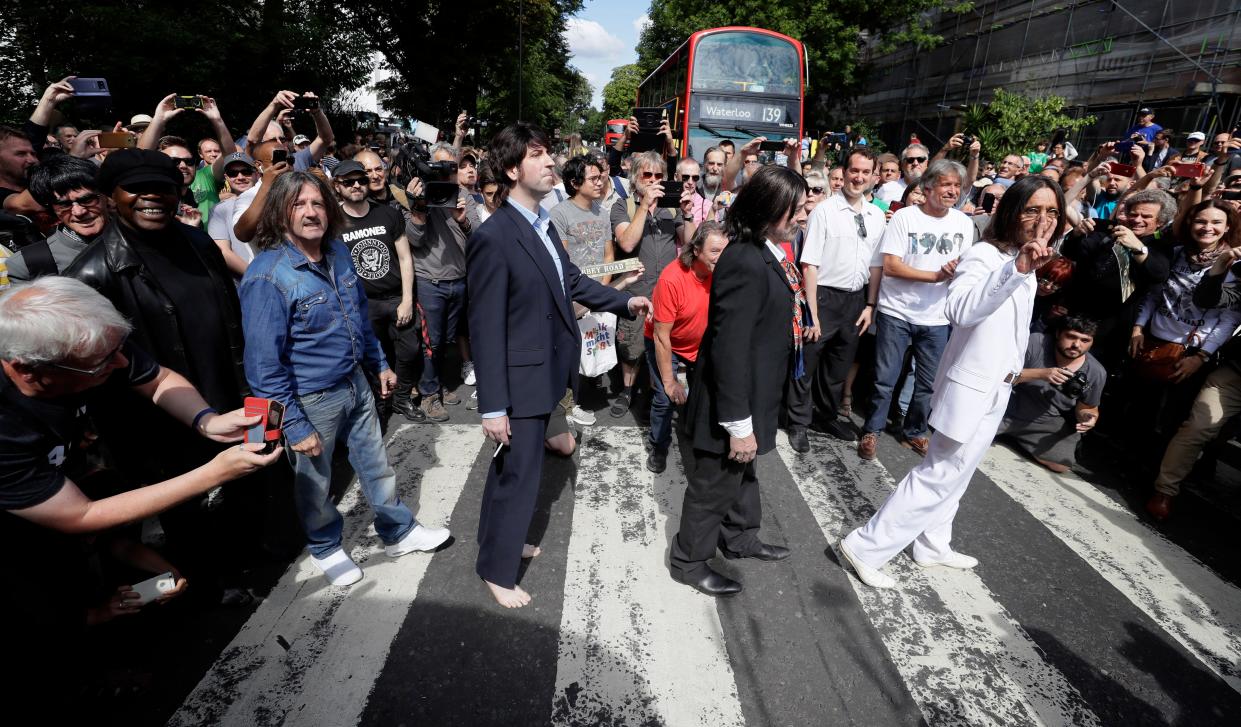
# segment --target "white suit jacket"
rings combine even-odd
[[[1021,371],[1028,343],[1030,322],[1037,287],[1034,273],[1021,274],[1015,268],[1016,255],[1003,253],[992,244],[981,242],[970,247],[962,257],[949,287],[945,311],[953,330],[939,365],[931,403],[932,411],[929,422],[936,431],[958,442],[969,442],[977,433],[990,438],[995,434],[978,432],[979,425],[994,403],[997,390],[1011,385],[1003,381],[1008,374]]]

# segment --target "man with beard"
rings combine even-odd
[[[159,364],[185,376],[215,411],[230,411],[241,406],[245,389],[240,312],[236,291],[218,248],[205,233],[175,220],[183,175],[167,155],[153,150],[123,149],[110,153],[98,172],[98,190],[110,195],[117,212],[117,224],[108,226],[63,272],[99,290],[135,327],[129,339],[152,356]],[[218,453],[218,448],[181,426],[149,402],[123,391],[96,409],[94,417],[121,473],[130,481],[159,481],[195,468]],[[170,510],[162,519],[172,549],[179,551],[187,572],[218,573],[228,562],[233,548],[244,548],[244,538],[235,538],[223,547],[196,500]],[[225,487],[226,514],[240,517],[230,491]],[[142,422],[143,437],[131,436],[135,422]],[[245,534],[259,535],[257,526]]]
[[[349,159],[338,166],[334,180],[343,215],[341,238],[347,248],[368,300],[369,321],[396,375],[396,384],[391,401],[391,409],[416,422],[426,421],[426,414],[412,401],[411,392],[415,384],[421,346],[417,325],[414,268],[408,241],[404,233],[405,223],[399,212],[388,206],[374,203],[367,198],[368,180],[362,164]]]
[[[65,154],[57,154],[32,169],[30,176],[30,194],[42,205],[53,212],[60,224],[48,239],[24,247],[6,261],[10,280],[15,283],[27,282],[43,275],[56,275],[73,261],[111,222],[111,211],[103,194],[98,191],[95,180],[96,167],[94,163]]]

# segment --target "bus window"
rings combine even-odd
[[[784,40],[756,33],[742,32],[723,32],[705,36],[698,43],[695,53],[695,67],[693,75],[693,91],[747,92],[796,96],[800,94],[800,64],[796,48]]]

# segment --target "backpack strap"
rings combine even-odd
[[[30,280],[46,275],[59,275],[59,270],[57,266],[48,241],[45,239],[26,246],[20,250],[28,271],[28,276]]]

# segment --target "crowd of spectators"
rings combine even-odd
[[[474,373],[467,327],[467,252],[471,236],[503,204],[486,150],[468,147],[467,115],[459,115],[452,139],[421,147],[407,135],[362,131],[340,144],[314,94],[281,90],[239,135],[209,96],[185,108],[172,94],[109,131],[78,129],[57,110],[75,94],[68,79],[48,86],[24,128],[0,127],[0,324],[3,544],[13,554],[38,546],[69,568],[26,567],[17,579],[39,597],[5,608],[62,636],[144,609],[132,582],[169,571],[177,584],[160,601],[189,592],[216,604],[248,601],[236,580],[255,553],[289,554],[288,529],[333,585],[353,584],[363,573],[341,548],[341,518],[329,496],[334,443],[344,443],[390,557],[435,548],[448,539],[448,530],[418,523],[400,498],[380,433],[393,415],[424,427],[450,420],[453,407],[477,408]],[[1085,159],[1059,137],[986,161],[978,141],[956,133],[935,152],[916,139],[896,153],[876,153],[864,138],[788,140],[774,156],[759,149],[765,138],[724,140],[692,157],[683,156],[665,123],[659,149],[631,153],[637,122],[611,148],[592,148],[572,137],[556,152],[556,184],[541,212],[577,267],[636,258],[636,265],[603,281],[654,301],[652,320],[619,321],[616,370],[567,392],[547,431],[547,449],[562,456],[574,452],[574,429],[595,425],[599,413],[647,422],[648,469],[665,471],[677,408],[686,400],[707,318],[714,266],[728,242],[724,225],[732,198],[765,163],[787,165],[807,182],[806,221],[788,240],[773,240],[800,269],[808,307],[802,324],[800,362],[784,383],[783,422],[794,450],[812,452],[811,430],[853,443],[861,459],[874,459],[883,433],[925,456],[933,388],[951,331],[943,306],[961,253],[989,233],[1000,198],[1022,176],[1041,175],[1064,189],[1069,230],[1041,271],[1029,349],[1000,431],[1038,465],[1060,473],[1076,465],[1079,448],[1105,428],[1153,453],[1149,515],[1165,519],[1200,456],[1209,462],[1225,424],[1241,410],[1241,357],[1234,334],[1241,323],[1241,297],[1233,267],[1241,258],[1241,140],[1228,132],[1165,130],[1144,108],[1126,138],[1102,144]],[[235,443],[253,421],[241,408],[247,395],[282,403],[285,455]],[[181,114],[200,114],[212,133],[194,140],[165,133]],[[156,515],[163,534],[157,551],[143,545],[139,522]],[[112,564],[90,571],[87,550]]]

